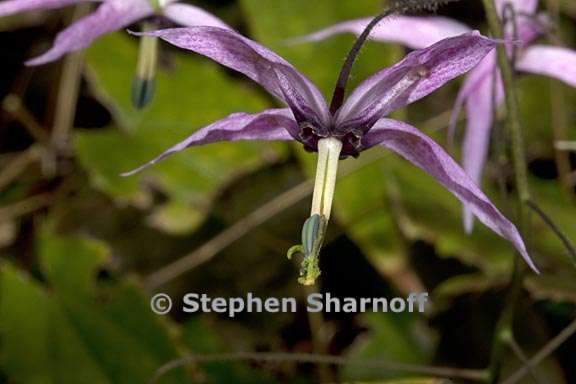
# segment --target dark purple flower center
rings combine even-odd
[[[297,139],[304,145],[305,150],[312,152],[318,152],[318,141],[324,138],[333,137],[341,141],[343,146],[340,157],[343,159],[349,156],[357,157],[362,149],[362,139],[364,134],[361,130],[351,129],[342,133],[338,133],[323,127],[318,127],[308,122],[304,122],[300,124],[300,131]]]

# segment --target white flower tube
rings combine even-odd
[[[319,140],[318,145],[318,159],[312,205],[311,216],[315,214],[322,215],[327,222],[330,217],[331,208],[334,194],[338,164],[342,147],[342,142],[335,138],[331,137]]]

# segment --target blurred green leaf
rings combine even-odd
[[[137,285],[129,281],[96,285],[96,274],[109,254],[107,248],[97,241],[75,236],[56,235],[51,225],[45,225],[37,241],[42,268],[50,286],[45,287],[29,278],[9,264],[3,264],[0,276],[0,310],[3,365],[12,377],[26,383],[135,383],[146,382],[161,365],[177,357],[178,352],[167,330],[168,324],[153,314],[149,307],[149,301]],[[163,383],[182,383],[187,381],[183,370],[175,370],[165,377]]]
[[[256,112],[271,106],[254,87],[247,86],[248,82],[231,78],[220,68],[206,59],[187,53],[176,53],[166,47],[164,55],[168,62],[158,74],[156,95],[151,105],[143,111],[137,111],[131,105],[128,85],[133,75],[137,54],[136,40],[123,34],[112,34],[98,40],[87,53],[87,60],[90,70],[91,85],[94,91],[113,113],[122,130],[77,131],[75,141],[79,159],[90,175],[95,186],[121,201],[128,201],[141,207],[150,204],[149,190],[143,187],[143,180],[166,193],[169,200],[168,206],[187,206],[199,218],[204,216],[206,210],[219,190],[233,178],[284,156],[284,144],[243,142],[214,144],[206,147],[197,147],[176,155],[162,163],[135,176],[126,178],[118,175],[149,160],[202,127],[235,112]],[[178,221],[181,213],[173,209],[163,211],[163,223]],[[110,65],[110,57],[114,57],[114,65]]]

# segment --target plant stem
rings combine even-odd
[[[558,80],[550,79],[550,91],[551,119],[553,131],[554,142],[562,141],[567,139],[568,120],[566,110],[566,103],[563,86],[556,81]],[[572,186],[570,180],[571,167],[569,153],[555,148],[554,151],[558,176],[564,195],[573,200]],[[547,0],[546,5],[550,16],[555,26],[559,26],[560,17],[560,6],[558,0]],[[561,40],[557,32],[548,40]],[[559,39],[554,39],[555,36]]]
[[[517,218],[516,223],[523,238],[527,239],[529,214],[524,203],[530,200],[524,144],[517,96],[514,79],[513,69],[508,57],[505,44],[500,44],[497,48],[498,63],[502,78],[507,116],[506,124],[508,134],[511,140],[511,151],[517,194]],[[516,303],[521,292],[525,266],[515,257],[510,289],[505,303],[505,307],[497,324],[489,369],[491,382],[495,382],[498,378],[502,357],[505,347],[513,337],[513,325]],[[491,32],[495,39],[504,39],[503,27],[493,0],[483,0],[486,15]]]
[[[485,377],[484,371],[445,367],[425,366],[410,364],[388,361],[381,359],[368,359],[356,360],[348,358],[344,356],[322,355],[299,353],[268,352],[264,353],[252,352],[239,352],[235,353],[228,353],[204,355],[191,355],[171,361],[159,368],[149,382],[150,384],[159,382],[159,379],[172,370],[189,364],[200,363],[219,362],[252,361],[275,362],[279,363],[300,362],[319,364],[338,365],[342,366],[351,365],[369,368],[378,368],[391,371],[425,375],[440,377],[465,379],[472,381],[483,381]]]
[[[308,311],[307,313],[314,353],[318,355],[324,355],[329,352],[328,343],[326,332],[326,324],[322,313]],[[337,382],[337,379],[331,370],[331,366],[327,365],[318,365],[316,370],[319,381],[323,383],[328,382]],[[318,287],[311,285],[303,285],[303,291],[306,297],[312,294],[319,293]]]
[[[503,381],[503,384],[514,384],[521,380],[529,371],[531,367],[535,367],[554,352],[555,350],[576,333],[576,318],[572,322],[555,337],[551,340],[535,355],[529,360],[528,364],[520,369],[507,379]]]
[[[70,53],[65,57],[62,68],[61,77],[59,82],[57,98],[51,139],[53,148],[57,153],[67,151],[70,144],[69,139],[69,133],[74,122],[82,73],[84,56],[82,51],[78,51]],[[79,4],[73,12],[72,21],[77,20],[86,14],[90,8],[90,4]]]

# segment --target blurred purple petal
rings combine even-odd
[[[544,33],[546,28],[552,23],[546,14],[536,15],[524,15],[518,15],[516,21],[517,35],[521,42],[520,47],[525,47],[532,43]],[[510,38],[514,38],[514,27],[512,23],[508,23],[506,27],[506,33]]]
[[[564,82],[576,88],[576,51],[559,47],[540,45],[535,45],[526,49],[520,57],[516,66],[518,70],[547,76],[555,78]]]
[[[218,18],[210,13],[198,7],[186,4],[176,3],[168,4],[163,10],[163,14],[168,18],[178,24],[186,27],[199,26],[210,26],[222,28],[230,28],[228,25]]]
[[[500,15],[503,15],[506,4],[509,3],[514,9],[517,14],[519,13],[532,14],[536,11],[538,4],[538,0],[495,0],[496,6]]]
[[[457,163],[436,143],[417,129],[405,123],[390,119],[381,119],[365,137],[365,145],[368,147],[379,144],[397,153],[432,176],[466,205],[470,208],[476,217],[496,233],[512,242],[514,246],[533,270],[538,271],[536,267],[528,254],[522,238],[514,225],[500,213],[497,209]]]
[[[486,79],[492,75],[496,68],[496,52],[492,51],[472,70],[467,74],[457,96],[453,109],[448,129],[448,136],[449,142],[453,142],[459,115],[469,96],[480,88]]]
[[[370,36],[370,39],[384,42],[393,42],[402,44],[410,48],[417,49],[425,48],[443,39],[463,34],[470,31],[470,28],[452,19],[438,16],[432,17],[394,16],[385,19],[374,29]],[[307,42],[323,40],[331,36],[344,33],[351,33],[360,35],[372,18],[367,18],[343,22],[303,37],[291,40],[291,42]]]
[[[317,122],[323,126],[329,125],[330,115],[325,100],[317,88],[308,79],[285,60],[270,50],[234,31],[219,28],[199,26],[195,27],[168,29],[151,32],[146,34],[159,37],[181,48],[190,50],[207,57],[221,64],[244,74],[258,83],[273,95],[287,103],[293,111],[297,120],[302,121]]]
[[[470,94],[466,101],[467,118],[467,122],[462,151],[462,162],[463,168],[475,184],[480,185],[482,174],[487,157],[489,147],[494,115],[494,106],[498,106],[502,103],[503,97],[503,93],[500,76],[495,83],[492,74],[487,76],[480,86],[474,92]],[[469,234],[473,228],[473,213],[465,204],[464,209],[464,227]],[[494,87],[498,87],[494,96]]]
[[[9,0],[0,2],[0,17],[27,11],[54,9],[83,2],[92,1],[100,1],[98,0]]]
[[[154,159],[134,170],[122,174],[122,176],[129,176],[139,172],[144,169],[155,164],[173,154],[192,146],[201,145],[224,141],[256,140],[277,141],[293,140],[299,131],[298,127],[293,117],[292,112],[288,109],[272,109],[257,114],[237,113],[231,115],[210,125],[200,129],[184,140],[170,148]]]
[[[378,72],[360,85],[349,97],[336,115],[336,126],[355,126],[366,130],[379,119],[393,111],[428,95],[449,81],[473,68],[495,47],[496,43],[492,40],[482,36],[477,31],[463,35],[443,40],[426,49],[417,50],[407,55],[402,61],[391,67]]]
[[[129,25],[138,20],[144,18],[153,14],[153,10],[147,1],[139,0],[109,0],[100,5],[96,11],[72,24],[72,25],[59,33],[52,48],[47,52],[40,56],[26,62],[26,65],[41,65],[58,59],[66,53],[82,49],[88,46],[98,37],[104,34],[124,28]]]

